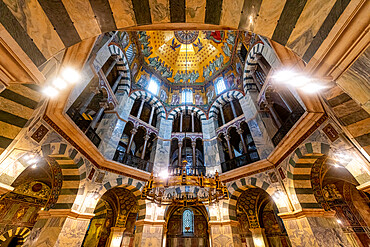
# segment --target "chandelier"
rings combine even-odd
[[[177,205],[182,206],[206,204],[212,204],[223,199],[228,199],[228,189],[221,183],[217,170],[214,177],[209,176],[204,177],[203,172],[187,172],[187,162],[186,158],[177,166],[168,168],[168,176],[162,177],[154,177],[153,172],[145,185],[142,192],[142,199],[147,200],[160,205]],[[176,37],[179,39],[182,34],[186,38],[195,36],[195,40],[198,35],[198,31],[184,31],[183,33],[179,32],[175,32]],[[186,62],[185,72],[187,75],[187,45],[186,48]],[[196,169],[196,164],[192,164],[191,169]],[[186,141],[185,143],[185,153],[186,151]],[[179,156],[179,161],[181,158],[181,153]],[[185,90],[188,88],[185,84]],[[185,139],[186,137],[186,128],[185,130]],[[185,101],[185,108],[187,101]]]
[[[153,172],[145,185],[142,192],[142,199],[150,201],[159,205],[175,205],[184,206],[206,204],[210,205],[224,199],[228,199],[228,191],[227,189],[220,180],[217,170],[214,177],[209,176],[205,177],[202,173],[200,176],[187,174],[186,166],[187,162],[185,159],[182,163],[181,169],[176,168],[171,171],[167,177],[153,177]]]

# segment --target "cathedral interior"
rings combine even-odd
[[[370,247],[370,31],[370,1],[360,0],[56,0],[34,0],[20,1],[2,0],[0,4],[0,246],[91,247]]]

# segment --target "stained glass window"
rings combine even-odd
[[[193,233],[194,223],[193,221],[194,217],[193,213],[190,209],[186,209],[183,213],[182,219],[183,223],[183,233]]]

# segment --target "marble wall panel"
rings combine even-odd
[[[221,18],[220,25],[225,26],[236,29],[238,28],[241,14],[241,10],[243,7],[244,1],[242,0],[224,0],[222,3],[222,13]]]
[[[159,131],[158,136],[165,139],[171,139],[172,128],[173,120],[162,119],[160,122],[159,127]]]
[[[88,0],[62,0],[63,4],[67,11],[78,33],[82,40],[99,35],[101,31],[95,17],[94,18],[94,13]]]
[[[117,28],[118,29],[126,28],[127,27],[136,25],[136,21],[135,14],[133,8],[132,1],[130,0],[119,0],[121,1],[115,0],[109,0],[109,2]]]
[[[170,161],[170,155],[171,141],[166,141],[159,139],[158,138],[155,151],[154,164],[153,172],[156,174],[163,170],[167,168]]]
[[[349,247],[351,246],[348,242],[341,228],[337,223],[335,218],[317,217],[304,217],[304,218],[288,220],[284,220],[284,224],[286,228],[289,238],[293,246],[301,247],[308,246],[331,246],[335,247],[344,246]]]
[[[47,59],[52,57],[56,53],[61,50],[63,50],[65,46],[48,18],[40,5],[37,0],[15,1],[5,0],[4,2],[21,25],[45,57]]]
[[[113,159],[115,153],[119,142],[126,124],[127,123],[119,119],[115,113],[110,113],[112,114],[105,114],[98,127],[96,132],[99,136],[101,138],[101,142],[99,146],[99,149],[102,154],[108,159]]]
[[[296,24],[294,29],[291,34],[287,43],[287,46],[293,50],[301,57],[302,57],[310,45],[314,37],[317,33],[325,19],[320,17],[328,15],[334,4],[337,0],[320,1],[322,0],[308,0]]]
[[[341,88],[350,95],[352,99],[359,103],[369,114],[370,112],[370,84],[369,80],[370,54],[370,48],[368,48],[354,63],[337,81]]]
[[[149,3],[151,12],[152,22],[153,24],[160,23],[166,23],[170,22],[170,15],[169,0],[149,0]]]
[[[210,229],[212,245],[214,247],[227,247],[242,246],[240,245],[234,245],[233,236],[232,226],[228,225],[211,225]]]
[[[275,29],[286,2],[286,0],[279,1],[271,0],[263,0],[261,6],[259,13],[259,15],[256,20],[255,25],[255,30],[258,30],[258,34],[271,38],[273,34]]]
[[[158,247],[162,246],[163,226],[161,225],[150,225],[146,224],[137,228],[139,230],[135,234],[134,246],[147,247]]]
[[[186,22],[189,23],[204,23],[205,15],[205,13],[206,1],[202,0],[186,0],[186,4],[185,2],[186,8]]]

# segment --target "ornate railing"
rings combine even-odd
[[[89,120],[87,116],[85,117],[79,113],[76,109],[70,108],[67,112],[67,114],[71,119],[81,130],[81,131],[85,133],[86,135],[96,147],[98,147],[101,141],[101,139],[97,134],[94,129],[90,128],[91,120]]]
[[[147,161],[148,160],[144,160],[136,156],[123,152],[117,150],[114,156],[113,160],[123,164],[129,166],[148,172],[152,172],[153,168],[153,162]]]
[[[244,166],[257,161],[259,160],[259,157],[257,151],[249,153],[248,153],[224,162],[222,163],[221,164],[221,168],[223,173],[240,167]]]
[[[273,135],[272,141],[275,146],[277,146],[280,142],[304,113],[306,111],[301,107],[297,107],[299,108],[295,108],[293,111],[279,129],[274,136]]]
[[[199,176],[203,174],[205,177],[206,173],[206,170],[205,166],[188,166],[184,169],[186,169],[186,174],[190,176]],[[169,175],[181,175],[181,173],[182,167],[181,167],[177,165],[175,166],[170,166],[168,167],[168,171]]]

